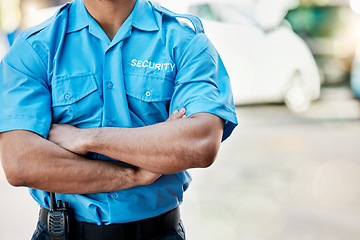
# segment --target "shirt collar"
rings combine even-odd
[[[153,4],[146,0],[137,0],[133,12],[134,13],[132,25],[136,28],[140,30],[147,31],[158,31],[159,29],[155,16],[154,10],[152,5]]]
[[[83,0],[76,0],[74,1],[73,1],[71,6],[69,10],[69,18],[67,19],[71,19],[68,23],[67,29],[67,33],[74,32],[82,29],[88,26],[90,22],[89,19],[90,16],[85,7],[82,1]]]
[[[132,26],[138,29],[145,31],[155,31],[159,30],[159,28],[155,17],[154,10],[152,5],[149,1],[145,0],[137,0],[137,1],[133,10]],[[70,8],[69,13],[69,19],[72,19],[68,22],[67,33],[78,31],[90,25],[90,16],[85,7],[82,0],[75,0]]]

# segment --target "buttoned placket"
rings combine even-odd
[[[131,26],[129,23],[125,24],[124,22],[124,29],[120,29],[113,39],[110,43],[104,54],[103,71],[103,99],[104,103],[103,120],[103,126],[111,127],[115,126],[122,127],[130,127],[132,126],[125,88],[124,76],[123,72],[122,49],[125,39],[131,35]]]
[[[102,123],[103,127],[132,127],[129,108],[126,95],[124,77],[123,71],[122,50],[123,44],[126,37],[130,36],[130,29],[124,36],[122,40],[115,44],[111,43],[108,48],[105,52],[103,64],[103,100],[104,104],[103,113],[103,119]],[[118,193],[114,192],[108,192],[108,202],[117,201],[118,197],[119,197]],[[108,210],[111,212],[111,209]]]

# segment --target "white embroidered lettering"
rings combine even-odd
[[[165,71],[166,71],[169,65],[169,63],[165,63],[163,64],[165,67]]]
[[[177,65],[170,63],[155,63],[149,60],[142,60],[132,59],[130,64],[132,67],[143,68],[148,68],[160,71],[175,71],[175,66]]]
[[[144,60],[146,61],[143,61],[142,67],[144,67],[144,68],[148,67],[149,60],[148,62],[148,60]],[[147,64],[146,65],[146,63],[147,63]]]
[[[155,67],[155,69],[162,70],[160,69],[161,65],[161,64],[156,64]]]
[[[175,64],[171,64],[170,62],[171,69],[173,72],[176,65]]]

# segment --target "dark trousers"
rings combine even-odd
[[[141,235],[139,233],[136,239],[120,239],[115,236],[110,240],[185,240],[185,233],[183,225],[181,221],[180,222],[173,230],[173,231],[164,236],[159,236],[155,238],[147,239],[143,239]],[[47,228],[45,223],[44,223],[39,220],[37,224],[37,227],[32,237],[32,240],[50,240],[50,239]],[[78,235],[77,239],[71,239],[71,238],[68,240],[85,240],[87,239],[82,236],[82,232],[77,234]],[[100,239],[98,240],[102,240],[104,239]]]

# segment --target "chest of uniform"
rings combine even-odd
[[[131,36],[123,41],[113,45],[110,47],[98,39],[90,35],[80,37],[75,34],[67,36],[62,47],[61,54],[54,59],[54,80],[68,76],[73,76],[86,75],[92,72],[96,77],[97,84],[100,90],[107,86],[113,86],[120,87],[119,83],[126,90],[127,86],[132,87],[136,86],[139,88],[143,87],[148,89],[152,87],[152,90],[161,89],[161,83],[165,81],[164,86],[169,90],[167,86],[172,82],[173,86],[177,70],[177,65],[173,55],[173,48],[162,39],[155,34],[151,34],[141,35],[134,32]],[[75,40],[79,44],[72,44]]]
[[[147,108],[146,114],[167,116],[168,105],[173,94],[175,85],[174,81],[177,69],[176,63],[172,59],[171,52],[164,47],[150,50],[146,48],[140,50],[133,47],[133,44],[129,44],[125,43],[104,51],[104,46],[99,46],[88,51],[79,50],[81,44],[76,47],[73,45],[65,45],[62,51],[62,55],[54,60],[54,74],[51,81],[54,118],[68,122],[77,119],[81,121],[87,121],[87,119],[101,119],[104,114],[104,110],[110,106],[115,106],[114,101],[128,102],[127,107],[133,112],[139,112],[143,113],[143,109]]]

